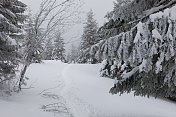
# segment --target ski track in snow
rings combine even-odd
[[[113,84],[114,80],[99,77],[98,71],[99,65],[86,65],[66,64],[59,61],[46,61],[42,64],[35,64],[31,65],[26,74],[30,79],[28,82],[28,86],[32,85],[35,88],[31,89],[25,90],[18,94],[16,94],[7,98],[0,98],[0,117],[176,117],[176,104],[169,102],[169,101],[151,98],[134,97],[132,93],[128,94],[125,94],[121,96],[117,95],[112,95],[108,93]],[[54,111],[60,109],[64,112],[57,113]],[[44,110],[47,110],[51,112],[45,112]],[[60,108],[61,105],[64,108]],[[54,106],[51,104],[56,104]]]
[[[64,87],[62,91],[62,95],[64,95],[64,96],[68,102],[69,107],[72,109],[72,113],[74,117],[94,117],[95,115],[94,116],[94,111],[93,107],[85,102],[81,99],[79,97],[76,92],[80,89],[75,88],[72,84],[73,81],[72,76],[73,78],[72,74],[69,74],[70,69],[71,71],[71,66],[73,65],[68,65],[63,69],[62,74],[62,78],[64,85]]]

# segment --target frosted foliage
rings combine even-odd
[[[107,76],[108,72],[107,68],[108,64],[108,59],[107,61],[106,59],[102,61],[100,72],[100,76],[103,76],[101,77],[106,76]]]
[[[123,80],[127,80],[126,79],[131,77],[134,73],[138,71],[138,67],[134,68],[132,71],[128,72],[124,71],[126,72],[123,72],[122,77],[123,75]]]
[[[92,10],[87,13],[87,17],[84,28],[81,42],[81,49],[82,51],[87,49],[88,48],[89,48],[97,42],[97,35],[96,33],[98,28],[95,18],[94,20],[94,15]]]
[[[104,69],[108,63],[108,61],[107,60],[103,60],[101,66],[102,69]]]
[[[60,33],[59,32],[56,36],[56,39],[54,41],[54,46],[53,55],[54,59],[58,60],[62,60],[62,62],[65,58],[65,46],[64,39],[62,38]]]
[[[153,23],[156,18],[162,19],[160,18],[166,17],[164,18],[168,17],[172,20],[176,20],[176,16],[175,9],[176,11],[176,6],[175,6],[171,8],[166,8],[168,9],[164,10],[164,12],[161,12],[161,11],[157,13],[150,15],[150,18]]]
[[[141,34],[143,30],[143,25],[140,21],[137,26],[137,33],[134,40],[134,43],[136,43],[141,40],[138,39],[141,39]]]
[[[147,65],[147,61],[144,59],[142,63],[139,67],[139,72],[140,72],[144,71]]]
[[[157,74],[162,73],[165,77],[166,75],[165,80],[167,83],[171,81],[171,79],[169,79],[173,74],[175,67],[167,67],[170,66],[176,66],[173,64],[169,64],[172,63],[176,56],[176,40],[175,42],[176,35],[176,16],[175,18],[172,11],[176,11],[176,6],[173,7],[162,12],[159,12],[151,15],[148,20],[144,23],[140,22],[128,32],[124,32],[120,34],[110,38],[104,40],[94,46],[92,46],[92,50],[96,51],[96,58],[98,58],[107,59],[108,61],[112,61],[113,64],[108,68],[106,68],[106,72],[110,68],[110,72],[104,76],[110,76],[114,78],[121,79],[122,81],[126,81],[126,80],[131,78],[134,74],[139,73],[146,73],[151,74],[149,73]],[[118,74],[114,76],[112,70],[113,72],[116,68],[116,71],[114,71]],[[105,73],[104,69],[103,74]],[[170,71],[167,70],[169,69]],[[150,76],[145,76],[148,77]]]
[[[17,45],[16,40],[11,38],[11,37],[8,36],[7,38],[7,42],[11,45]]]
[[[161,41],[162,37],[157,30],[158,29],[154,29],[153,31],[152,29],[152,37],[156,39],[160,39]]]
[[[1,28],[0,35],[0,96],[2,92],[9,94],[13,91],[17,91],[15,90],[15,86],[17,85],[17,73],[21,59],[20,51],[21,47],[20,49],[21,42],[20,42],[23,37],[22,32],[21,34],[22,28],[24,26],[20,26],[16,23],[20,20],[21,22],[22,20],[21,24],[24,20],[24,15],[22,14],[25,10],[26,5],[21,2],[17,0],[2,0],[0,2],[0,30]],[[20,17],[18,17],[17,13],[20,13]]]
[[[0,19],[4,19],[5,18],[1,13],[0,15]]]

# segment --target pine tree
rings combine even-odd
[[[19,48],[22,37],[23,39],[22,32],[22,28],[23,28],[21,24],[22,24],[25,18],[25,17],[22,13],[25,11],[26,5],[21,2],[17,0],[1,0],[0,3],[0,8],[1,6],[0,13],[0,55],[0,89],[6,88],[4,89],[10,91],[11,91],[12,80],[15,79],[17,68],[19,64],[20,60]],[[7,85],[5,84],[8,84],[8,87],[6,87]]]
[[[98,42],[97,37],[97,31],[98,27],[95,18],[94,20],[94,15],[92,10],[90,10],[87,14],[87,20],[85,24],[83,33],[82,37],[81,46],[81,50],[84,50],[89,48],[93,45]]]
[[[73,44],[71,46],[70,58],[70,62],[75,62],[73,63],[78,62],[77,60],[79,56],[79,48],[77,47]]]
[[[61,36],[61,35],[60,31],[57,35],[56,33],[56,39],[54,41],[54,50],[53,55],[54,59],[58,60],[65,61],[65,47],[64,43],[65,45],[64,40]]]
[[[53,40],[52,39],[48,39],[46,42],[45,47],[45,49],[42,55],[44,57],[41,57],[45,60],[53,60],[53,55],[54,47]]]
[[[133,0],[116,0],[114,3],[113,1],[114,5],[114,10],[120,8],[118,7],[123,6],[131,2]]]
[[[176,8],[176,6],[172,6],[174,7],[169,8],[164,11],[161,11],[151,15],[144,22],[140,22],[135,26],[128,31],[119,34],[110,38],[102,40],[97,44],[92,46],[91,49],[92,56],[104,60],[102,64],[103,64],[101,71],[101,75],[104,76],[114,78],[116,79],[116,81],[113,88],[109,91],[114,94],[118,93],[122,94],[126,92],[128,93],[134,91],[134,95],[147,96],[151,96],[169,98],[176,100],[176,56],[176,37],[175,33],[176,29],[175,27],[176,23],[176,19],[173,12]],[[164,13],[167,11],[168,14]]]
[[[97,32],[98,28],[96,21],[94,18],[94,15],[92,10],[90,10],[87,14],[87,20],[84,27],[82,38],[80,45],[80,54],[81,54],[79,58],[79,60],[81,63],[85,63],[88,62],[89,59],[91,59],[91,57],[89,53],[86,52],[89,50],[90,50],[91,46],[97,43],[98,43],[98,42],[100,39]]]
[[[155,7],[160,5],[164,5],[170,2],[172,0],[161,0],[163,1],[159,0],[116,0],[116,2],[114,2],[114,7],[113,11],[107,14],[106,17],[109,19],[113,19],[114,21],[117,20],[124,20],[125,23],[127,23],[134,20],[138,20],[137,19],[142,17],[146,15],[144,12],[147,10],[152,9],[150,8]],[[152,12],[154,12],[157,8],[156,9],[151,11]],[[162,7],[163,6],[159,7],[162,8]]]

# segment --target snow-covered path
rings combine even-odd
[[[33,64],[28,70],[27,75],[30,79],[27,87],[31,85],[35,88],[25,90],[20,93],[5,99],[0,99],[0,117],[63,117],[124,117],[176,117],[176,104],[157,99],[149,98],[134,97],[133,94],[127,94],[120,96],[116,95],[112,95],[108,93],[113,84],[114,80],[99,77],[98,70],[98,65],[79,65],[65,64],[58,61],[45,61],[45,64]],[[53,112],[59,110],[63,111],[58,114]],[[50,111],[51,112],[46,112],[42,110]]]

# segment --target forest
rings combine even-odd
[[[118,108],[118,104],[129,106],[128,99],[135,103],[134,106],[140,107],[137,103],[138,101],[145,102],[148,98],[151,99],[146,108],[149,109],[151,105],[160,100],[159,104],[164,105],[164,101],[168,102],[166,107],[171,108],[170,113],[163,116],[155,114],[153,117],[176,117],[176,113],[171,110],[176,108],[175,104],[176,98],[176,4],[176,0],[114,0],[112,11],[106,12],[104,16],[105,22],[101,26],[96,19],[94,9],[90,9],[87,13],[81,11],[84,5],[83,0],[43,0],[41,3],[37,13],[33,13],[33,10],[26,4],[24,0],[0,0],[0,106],[3,101],[0,107],[0,113],[3,112],[3,117],[25,117],[19,115],[17,111],[15,115],[6,115],[9,107],[7,106],[12,104],[3,98],[18,100],[21,104],[25,104],[18,99],[26,100],[25,96],[30,96],[31,105],[30,110],[38,99],[40,103],[47,102],[50,104],[38,104],[43,111],[58,113],[63,117],[116,117],[128,117],[130,113],[134,113],[130,117],[140,117],[147,116],[152,117],[150,112],[142,110],[141,113],[136,113],[138,108],[132,112],[133,107],[129,107],[129,111],[125,114],[124,110],[119,112],[111,108]],[[64,36],[71,27],[81,23],[83,25],[82,32],[75,40],[65,40]],[[96,99],[96,95],[104,102],[109,100],[109,108],[100,106],[100,100]],[[86,15],[84,20],[80,19],[82,14]],[[36,115],[41,115],[44,113],[36,111]],[[44,114],[43,117],[51,117],[51,115]],[[39,94],[39,98],[35,98],[35,94]],[[121,104],[119,100],[124,96]],[[138,97],[134,102],[133,97]],[[164,107],[159,109],[166,111]],[[105,108],[106,112],[101,113]],[[52,87],[57,83],[56,87]],[[116,98],[112,98],[115,94]],[[156,105],[157,109],[160,105]],[[68,43],[71,46],[67,47]],[[112,109],[110,112],[108,109]]]

